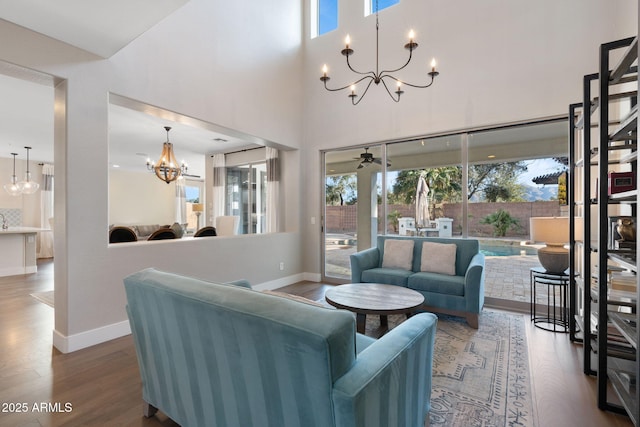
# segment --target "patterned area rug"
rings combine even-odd
[[[470,328],[462,318],[439,315],[434,360],[430,420],[431,426],[488,427],[519,426],[536,427],[533,411],[532,391],[524,321],[521,315],[484,311],[480,317],[480,326],[478,330]],[[368,316],[366,327],[367,335],[378,336],[380,332],[378,316]],[[389,316],[389,329],[403,321],[405,316]]]

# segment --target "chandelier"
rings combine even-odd
[[[351,42],[349,34],[345,39],[345,48],[341,50],[341,54],[345,56],[347,65],[350,70],[355,73],[364,76],[342,87],[334,88],[327,87],[327,81],[331,79],[328,75],[328,69],[326,63],[322,69],[323,75],[319,78],[324,84],[325,89],[329,91],[340,91],[349,88],[350,92],[348,96],[350,97],[353,105],[359,104],[364,98],[372,83],[378,85],[382,83],[387,92],[393,101],[399,102],[401,96],[404,92],[401,85],[405,85],[416,88],[428,88],[433,84],[435,77],[440,74],[436,70],[436,62],[434,57],[431,62],[431,71],[427,73],[431,78],[429,82],[423,85],[417,84],[412,84],[395,77],[391,74],[405,68],[411,61],[413,51],[419,46],[414,40],[415,35],[412,29],[409,34],[409,43],[404,45],[405,49],[409,50],[409,56],[405,64],[397,68],[390,70],[384,70],[380,71],[379,64],[379,15],[378,0],[376,0],[376,56],[375,71],[362,72],[353,68],[350,62],[349,57],[354,54],[354,50],[349,47]],[[366,80],[366,86],[361,96],[357,101],[356,85]],[[396,90],[392,92],[387,84],[387,81],[394,81]]]
[[[169,132],[172,128],[166,125],[164,128],[167,133],[167,140],[163,143],[163,147],[161,155],[159,159],[154,165],[149,158],[146,163],[148,170],[155,172],[157,177],[168,184],[177,179],[189,169],[183,161],[179,167],[173,149],[173,145],[169,141]]]

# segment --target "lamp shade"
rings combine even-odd
[[[558,244],[566,244],[569,240],[569,217],[530,217],[530,239],[535,242]]]
[[[203,204],[201,203],[196,203],[192,204],[192,211],[195,212],[202,212],[203,210]]]

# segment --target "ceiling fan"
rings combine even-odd
[[[368,152],[369,147],[365,147],[365,152],[360,154],[360,157],[354,158],[356,160],[361,160],[357,168],[358,169],[368,166],[373,163],[380,165],[382,164],[382,160],[378,158],[375,158],[373,154]],[[387,160],[387,167],[391,166],[390,160]]]

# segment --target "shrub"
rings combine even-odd
[[[509,228],[516,229],[521,228],[518,219],[511,216],[510,213],[502,209],[500,209],[493,213],[482,218],[480,222],[483,224],[488,224],[494,226],[494,231],[493,233],[495,237],[504,237],[506,233]]]

